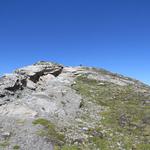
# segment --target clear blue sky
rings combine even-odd
[[[108,70],[130,76],[143,81],[144,82],[150,84],[150,0],[0,0],[0,73],[12,72],[15,68],[34,63],[39,60],[55,61],[67,65],[77,65],[81,64],[89,66],[95,66],[104,68]]]

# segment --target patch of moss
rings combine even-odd
[[[0,147],[6,148],[5,147],[9,146],[9,142],[6,140],[7,141],[0,142]]]
[[[137,144],[137,148],[136,146],[137,150],[149,150],[150,148],[150,144]]]
[[[59,133],[61,132],[58,132],[54,124],[50,122],[50,121],[43,118],[40,118],[33,121],[34,126],[35,125],[41,125],[45,128],[41,130],[37,133],[41,136],[45,136],[46,137],[51,141],[56,144],[60,145],[64,143],[65,141],[65,139],[64,134]]]
[[[20,146],[18,145],[16,145],[12,148],[15,150],[19,150],[20,148]]]
[[[107,140],[107,139],[96,137],[92,137],[91,139],[90,137],[90,142],[92,142],[96,147],[96,148],[104,150],[110,150],[109,144]]]

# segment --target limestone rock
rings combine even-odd
[[[15,73],[23,75],[30,78],[31,81],[35,82],[39,81],[39,78],[44,75],[49,74],[53,74],[54,76],[58,76],[61,72],[63,68],[63,66],[53,63],[43,62],[39,62],[33,65],[22,68],[15,71]]]
[[[14,146],[18,147],[22,150],[54,150],[55,144],[60,149],[72,149],[69,145],[83,150],[86,149],[104,149],[100,146],[108,146],[108,149],[124,149],[125,145],[128,145],[131,150],[130,143],[126,143],[130,137],[132,142],[131,146],[141,142],[142,144],[146,141],[148,141],[148,134],[138,134],[142,131],[147,132],[150,123],[148,106],[150,97],[150,87],[136,80],[116,74],[110,72],[103,69],[98,69],[90,67],[79,66],[75,67],[65,67],[55,63],[41,61],[32,65],[18,69],[14,73],[6,75],[0,78],[0,149],[13,150]],[[136,136],[133,136],[135,129],[139,131]],[[145,139],[144,141],[140,141],[140,139]],[[122,140],[124,136],[126,140]]]
[[[28,88],[32,90],[35,90],[36,88],[36,84],[30,80],[28,78],[27,81],[27,86],[26,84],[27,88]]]

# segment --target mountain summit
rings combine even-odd
[[[81,66],[73,67],[68,67],[55,63],[41,61],[32,65],[15,70],[12,74],[8,74],[0,78],[0,150],[72,150],[146,150],[150,149],[150,87],[137,80],[107,71],[103,69],[99,69],[91,67],[85,67]]]

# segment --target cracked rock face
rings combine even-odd
[[[47,74],[51,74],[55,76],[58,76],[61,72],[63,67],[60,65],[48,62],[39,62],[33,65],[22,68],[15,71],[15,73],[26,76],[27,77],[32,81],[36,83],[39,79],[42,76]]]
[[[71,150],[71,146],[82,149],[101,149],[104,147],[98,147],[95,142],[89,140],[93,138],[103,139],[107,133],[107,129],[113,133],[113,129],[102,123],[106,116],[103,116],[104,113],[110,115],[111,108],[115,109],[115,105],[111,106],[112,102],[118,100],[118,97],[122,100],[124,100],[121,104],[119,100],[116,104],[120,104],[120,108],[124,102],[127,103],[130,99],[139,99],[138,103],[142,105],[142,108],[147,106],[148,103],[142,101],[146,100],[149,101],[150,97],[150,88],[142,83],[138,81],[105,71],[106,70],[98,70],[94,68],[80,67],[67,67],[54,63],[42,61],[32,65],[18,69],[14,73],[6,75],[0,78],[0,149],[9,150],[17,149],[26,150],[47,150],[62,149],[66,147]],[[116,119],[120,120],[121,128],[124,128],[132,123],[125,118],[133,118],[125,112],[120,113]],[[146,127],[146,129],[149,124],[147,113],[143,118],[140,118]],[[125,88],[128,90],[119,97],[118,93],[124,92]],[[128,95],[127,91],[129,91],[134,90],[130,93],[136,93],[133,95]],[[90,144],[94,144],[91,148]],[[87,144],[85,148],[85,143]]]

